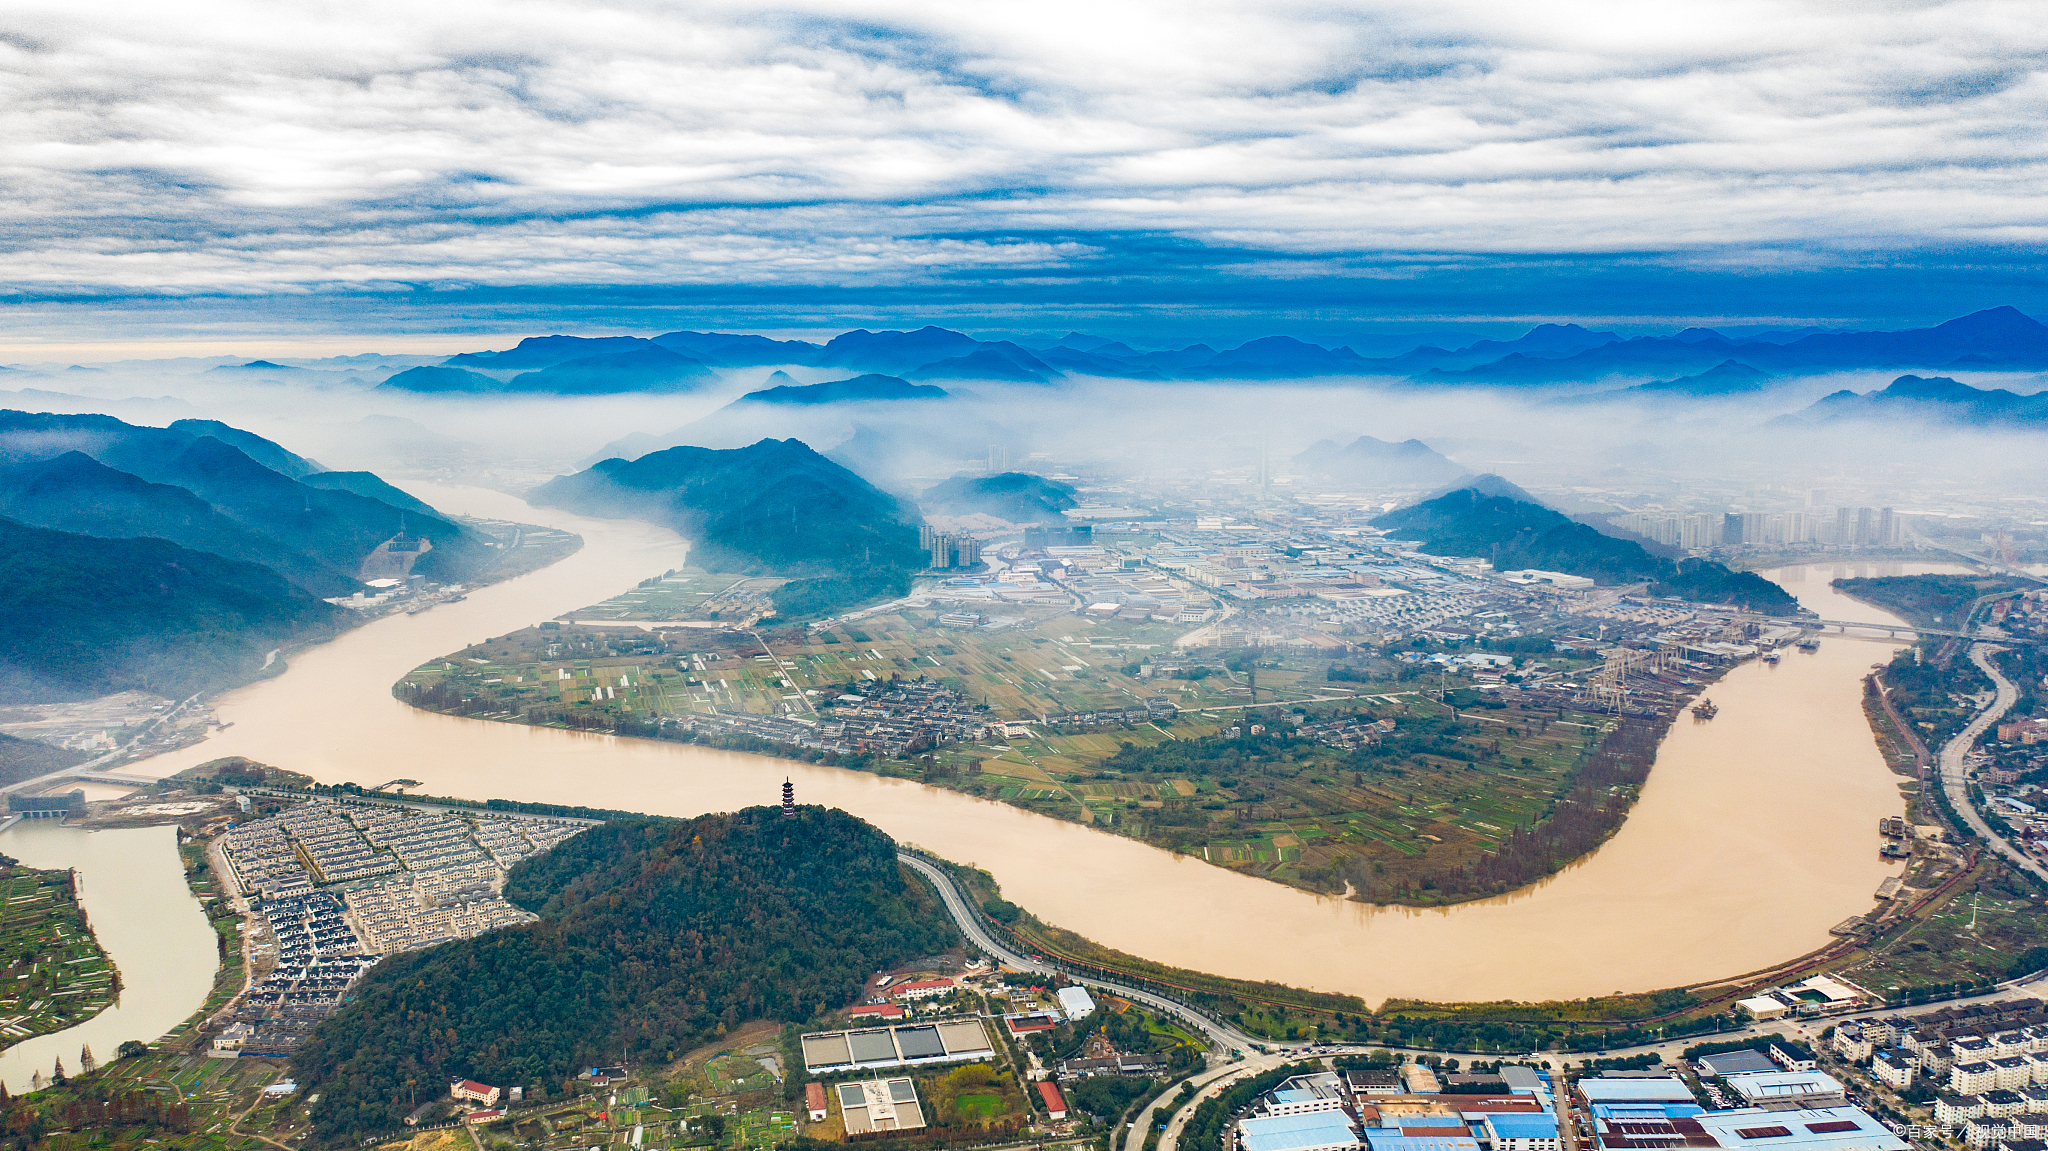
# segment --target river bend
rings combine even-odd
[[[1896,869],[1877,858],[1876,820],[1902,811],[1896,778],[1886,769],[1860,709],[1861,677],[1896,645],[1830,636],[1818,652],[1735,668],[1711,693],[1722,710],[1714,722],[1676,724],[1627,823],[1604,847],[1557,876],[1510,896],[1443,909],[1378,908],[1308,894],[1073,824],[908,781],[740,753],[416,712],[390,697],[389,686],[422,661],[602,599],[683,561],[687,546],[669,531],[636,522],[589,520],[479,489],[422,488],[418,494],[446,510],[546,524],[582,533],[586,547],[568,560],[417,615],[388,617],[296,656],[284,676],[229,693],[217,707],[229,727],[203,743],[137,765],[162,774],[230,753],[310,774],[323,782],[421,779],[427,793],[617,807],[680,816],[775,802],[784,775],[793,778],[800,801],[843,807],[908,842],[994,872],[1007,896],[1049,921],[1125,951],[1184,967],[1383,999],[1392,996],[1455,1000],[1567,998],[1686,984],[1764,967],[1825,944],[1829,926],[1872,907],[1875,887]],[[1822,565],[1769,572],[1826,618],[1879,619],[1873,608],[1840,600],[1826,585],[1831,575],[1879,572]]]

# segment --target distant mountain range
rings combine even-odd
[[[1415,439],[1392,443],[1362,435],[1345,447],[1332,440],[1321,440],[1292,458],[1293,468],[1309,475],[1364,486],[1417,486],[1443,483],[1470,474],[1468,470]]]
[[[1737,572],[1712,561],[1691,559],[1675,562],[1651,554],[1635,541],[1611,537],[1540,504],[1467,487],[1380,515],[1372,525],[1420,542],[1422,550],[1436,555],[1487,558],[1496,570],[1542,569],[1591,578],[1604,585],[1647,581],[1652,595],[1676,595],[1692,602],[1728,604],[1790,616],[1799,610],[1797,600],[1775,584],[1752,573]]]
[[[637,391],[686,391],[718,379],[715,372],[703,362],[650,340],[628,337],[585,338],[558,336],[528,338],[507,352],[460,354],[436,366],[418,366],[396,373],[379,385],[380,390],[426,393],[493,394],[522,393],[571,395]]]
[[[105,538],[156,536],[183,546],[263,565],[317,596],[342,595],[361,587],[357,576],[367,555],[402,531],[430,542],[411,570],[451,581],[467,578],[491,557],[488,548],[471,533],[365,472],[315,482],[325,469],[262,437],[210,421],[179,421],[166,428],[137,427],[106,416],[0,411],[0,514],[37,526]]]
[[[1705,329],[1691,329],[1676,336],[1617,339],[1562,357],[1518,352],[1486,364],[1459,370],[1432,369],[1421,377],[1432,382],[1525,384],[1591,380],[1624,375],[1698,373],[1732,360],[1755,369],[1777,373],[1808,373],[1836,370],[1914,367],[2029,370],[2048,367],[2048,327],[2010,307],[1997,307],[1955,319],[1932,328],[1890,332],[1813,333],[1782,344],[1758,339],[1734,340]]]
[[[1076,332],[1036,349],[932,326],[910,331],[851,330],[822,345],[726,333],[674,332],[652,337],[530,337],[509,350],[452,356],[442,366],[401,371],[382,386],[419,392],[508,391],[577,393],[695,387],[712,378],[713,369],[768,365],[839,368],[915,381],[948,380],[1051,384],[1074,375],[1143,380],[1251,380],[1387,375],[1438,385],[1539,385],[1627,377],[1660,379],[1647,393],[1715,395],[1754,389],[1773,376],[1868,368],[2048,369],[2048,327],[2010,307],[1995,307],[1920,330],[1856,332],[1803,329],[1734,337],[1701,327],[1668,336],[1628,338],[1571,324],[1543,324],[1513,340],[1480,340],[1456,349],[1422,346],[1393,357],[1367,358],[1347,347],[1324,347],[1286,336],[1267,336],[1225,348],[1199,342],[1179,349],[1141,351],[1119,341]]]
[[[918,385],[897,377],[872,373],[849,379],[809,385],[799,385],[785,373],[777,372],[767,381],[775,386],[748,393],[732,405],[810,405],[831,403],[937,399],[948,398],[945,389],[930,385]]]
[[[1926,378],[1904,374],[1882,390],[1859,394],[1845,389],[1824,397],[1803,411],[1780,417],[1772,425],[1782,427],[1807,427],[1847,422],[1932,423],[1980,428],[2048,429],[2048,393],[2021,395],[2004,389],[1978,389],[1947,377]]]
[[[1228,346],[1199,342],[1179,348],[1144,351],[1105,337],[1074,332],[1040,348],[976,337],[934,325],[910,331],[857,329],[820,344],[731,333],[679,331],[649,337],[548,335],[525,338],[508,350],[467,353],[398,372],[379,385],[382,390],[431,394],[586,394],[634,391],[686,391],[716,383],[719,370],[770,365],[848,370],[914,381],[981,381],[1047,386],[1075,376],[1164,381],[1309,379],[1329,377],[1392,377],[1435,386],[1526,386],[1631,379],[1660,381],[1638,395],[1719,395],[1761,388],[1772,377],[1877,368],[1915,369],[2032,370],[2048,368],[2048,327],[2009,306],[2001,305],[1923,329],[1855,332],[1807,328],[1732,336],[1706,328],[1688,328],[1674,335],[1630,338],[1573,324],[1542,324],[1511,340],[1481,339],[1454,349],[1423,345],[1394,356],[1366,357],[1348,347],[1325,347],[1279,334]],[[251,375],[337,375],[257,362],[218,370]]]
[[[633,459],[607,459],[582,472],[549,480],[527,496],[531,503],[599,516],[639,518],[668,526],[692,540],[691,562],[714,570],[765,572],[806,576],[776,601],[785,614],[811,614],[854,601],[907,591],[909,573],[928,566],[917,544],[917,512],[799,441],[765,439],[745,448],[725,450],[677,446]]]
[[[747,393],[709,415],[661,434],[633,432],[604,446],[579,464],[586,467],[610,458],[636,459],[652,451],[686,445],[714,447],[735,446],[764,438],[797,436],[827,443],[852,433],[851,417],[836,410],[836,405],[881,405],[907,401],[945,400],[951,395],[944,389],[877,373],[805,386],[778,370],[764,382],[772,386]]]
[[[333,472],[262,437],[217,421],[182,420],[163,428],[131,425],[104,415],[0,411],[0,535],[5,537],[9,610],[0,621],[0,692],[10,699],[68,698],[137,688],[173,696],[244,681],[261,670],[266,654],[292,640],[321,636],[340,627],[347,615],[320,600],[357,591],[366,557],[401,534],[417,556],[410,570],[450,581],[469,578],[495,557],[483,542],[421,501],[366,472]]]
[[[1614,391],[1595,393],[1585,399],[1602,401],[1618,398],[1660,398],[1668,396],[1699,398],[1746,394],[1766,390],[1773,382],[1774,376],[1731,358],[1704,372],[1679,378],[1654,381]]]
[[[1068,484],[1033,474],[1010,472],[978,477],[956,476],[923,492],[919,501],[928,514],[961,515],[984,514],[1014,523],[1061,522],[1063,511],[1077,506],[1076,489]]]

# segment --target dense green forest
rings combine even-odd
[[[693,540],[691,563],[715,570],[807,576],[775,599],[784,615],[819,614],[865,599],[902,594],[910,573],[927,567],[928,556],[917,547],[917,515],[894,498],[796,440],[764,439],[744,449],[720,450],[685,446],[651,453],[633,461],[609,459],[575,475],[556,477],[530,495],[531,502],[594,515],[637,517],[668,526]]]
[[[35,528],[0,518],[0,700],[13,701],[87,697],[134,689],[172,697],[246,680],[260,671],[269,652],[289,642],[332,634],[345,613],[302,591],[265,567],[186,549],[162,539],[101,539]]]
[[[1956,628],[1962,624],[1971,606],[1981,597],[2013,590],[2016,586],[2012,580],[1997,577],[1951,574],[1925,574],[1908,576],[1834,579],[1831,586],[1847,595],[1893,612],[1910,623]]]
[[[296,1074],[321,1101],[313,1107],[316,1129],[325,1140],[348,1141],[395,1130],[415,1099],[444,1091],[449,1075],[552,1092],[591,1062],[670,1060],[750,1019],[804,1020],[849,1002],[872,971],[955,945],[958,936],[928,890],[906,880],[890,837],[843,811],[803,806],[791,822],[770,807],[684,820],[618,820],[593,829],[511,871],[506,897],[541,916],[538,922],[387,959],[366,978],[352,1003],[322,1026],[293,1062]]]
[[[1717,562],[1698,558],[1687,558],[1677,562],[1675,569],[1650,585],[1648,593],[1658,596],[1677,596],[1689,602],[1739,605],[1752,610],[1787,615],[1796,614],[1800,609],[1797,600],[1776,584],[1752,572],[1732,570]]]
[[[1678,595],[1695,602],[1731,604],[1758,611],[1796,613],[1798,601],[1776,585],[1752,573],[1735,572],[1716,562],[1693,558],[1677,563],[1652,555],[1636,542],[1610,537],[1541,505],[1467,488],[1381,515],[1372,521],[1373,525],[1419,541],[1430,554],[1487,558],[1496,570],[1537,569],[1586,576],[1606,585],[1650,580],[1652,594]]]

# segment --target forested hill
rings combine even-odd
[[[923,506],[934,513],[956,515],[983,513],[1015,523],[1064,522],[1061,513],[1077,505],[1076,489],[1068,484],[1033,474],[1009,472],[979,477],[955,476],[923,492],[921,498]]]
[[[139,689],[176,698],[206,688],[245,682],[261,670],[269,652],[294,640],[324,637],[339,629],[344,612],[308,594],[265,567],[181,547],[162,539],[103,539],[35,528],[0,518],[0,701],[70,699]]]
[[[1652,595],[1677,595],[1694,602],[1731,604],[1758,611],[1791,614],[1800,610],[1796,600],[1777,585],[1752,573],[1734,571],[1712,560],[1688,559],[1677,563],[1652,555],[1633,540],[1615,539],[1539,504],[1462,488],[1427,501],[1386,513],[1374,519],[1372,525],[1420,541],[1422,550],[1436,555],[1477,557],[1489,560],[1497,571],[1533,568],[1585,576],[1607,585],[1648,580]]]
[[[1979,598],[2011,593],[2024,585],[2009,577],[1949,574],[1924,574],[1892,577],[1842,578],[1831,581],[1836,590],[1897,614],[1909,623],[1954,629],[1963,625]]]
[[[719,450],[688,446],[650,453],[632,461],[612,458],[574,475],[556,477],[529,495],[530,502],[592,515],[641,518],[669,526],[692,540],[692,563],[711,569],[809,576],[776,597],[783,615],[826,610],[862,599],[904,594],[911,572],[928,566],[918,546],[917,513],[797,439],[763,439],[743,449]]]
[[[159,537],[189,548],[267,566],[318,597],[338,596],[357,590],[364,558],[401,531],[432,543],[411,571],[448,581],[473,578],[497,557],[481,538],[368,473],[331,473],[319,483],[319,465],[259,436],[212,421],[185,420],[164,428],[131,425],[104,415],[0,411],[0,514],[31,525],[104,538]]]
[[[905,878],[888,835],[843,811],[803,806],[793,822],[766,807],[679,821],[617,820],[514,867],[505,887],[508,898],[543,917],[537,922],[389,958],[368,975],[353,1002],[319,1028],[292,1063],[298,1079],[312,1095],[315,1127],[323,1140],[351,1142],[400,1129],[412,1084],[444,1084],[450,1075],[553,1091],[579,1068],[600,1062],[670,1060],[749,1019],[803,1020],[852,1001],[872,971],[955,945],[958,935],[931,893]]]

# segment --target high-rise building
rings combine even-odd
[[[1614,520],[1616,526],[1666,545],[1675,545],[1680,543],[1682,518],[1669,515],[1646,513],[1633,513]]]
[[[1683,518],[1679,542],[1681,547],[1689,549],[1707,548],[1721,542],[1722,518],[1709,513],[1697,513]]]
[[[935,569],[942,569],[974,566],[980,562],[980,542],[972,536],[939,532],[928,525],[920,525],[920,548],[928,552],[931,558],[930,566]]]

